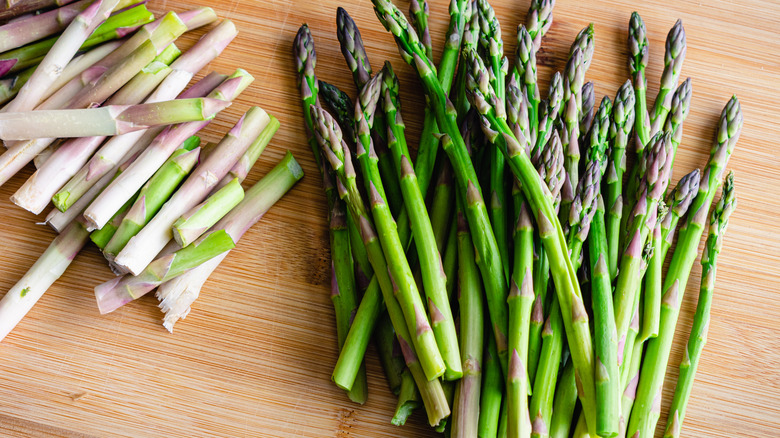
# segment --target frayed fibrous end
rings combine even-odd
[[[173,327],[179,319],[184,319],[190,312],[192,303],[198,298],[200,290],[208,278],[224,258],[228,254],[224,254],[214,258],[180,276],[161,285],[156,292],[156,296],[159,301],[159,307],[165,315],[163,319],[163,325],[169,332],[173,333]]]

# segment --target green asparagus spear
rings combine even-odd
[[[655,99],[653,111],[650,117],[651,126],[650,135],[653,135],[665,126],[666,119],[671,109],[672,97],[673,91],[677,86],[687,49],[686,34],[681,20],[679,18],[668,34],[665,45],[664,69],[658,94]]]

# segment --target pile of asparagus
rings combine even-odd
[[[0,341],[5,337],[67,268],[79,251],[91,240],[101,250],[118,277],[94,288],[100,313],[109,313],[155,289],[164,315],[163,325],[171,332],[176,321],[186,316],[207,279],[250,227],[304,175],[300,166],[289,152],[263,179],[245,190],[241,185],[279,127],[279,121],[259,107],[251,107],[219,142],[202,145],[198,134],[222,110],[229,106],[255,79],[241,68],[230,75],[212,72],[188,87],[192,78],[224,50],[238,33],[232,21],[223,19],[183,54],[174,43],[184,33],[218,20],[211,7],[178,13],[171,12],[157,19],[141,4],[123,0],[83,0],[69,3],[62,0],[0,5],[0,21],[28,12],[28,6],[55,9],[18,17],[0,26],[0,74],[7,103],[0,111],[0,136],[7,149],[0,157],[0,185],[33,160],[37,169],[12,197],[14,203],[38,215],[53,201],[54,206],[44,221],[60,234],[18,283],[0,299]]]
[[[426,104],[422,133],[413,158],[400,111],[399,82],[388,62],[377,73],[371,68],[358,27],[343,8],[337,11],[338,40],[359,94],[354,105],[346,93],[316,78],[316,53],[309,27],[301,26],[293,45],[306,128],[328,200],[333,279],[332,286],[340,354],[331,378],[352,400],[363,404],[367,396],[364,355],[373,337],[391,390],[399,397],[393,424],[402,425],[413,410],[423,406],[431,425],[453,437],[652,437],[661,414],[662,389],[679,310],[703,231],[710,228],[702,260],[703,279],[694,323],[664,436],[678,437],[706,334],[715,278],[715,265],[728,219],[736,204],[732,174],[725,177],[721,198],[707,218],[743,123],[738,99],[732,96],[722,113],[705,171],[693,170],[670,189],[673,164],[691,99],[691,79],[680,82],[687,41],[680,20],[667,35],[660,91],[649,107],[645,72],[649,59],[645,24],[636,12],[629,21],[630,77],[612,99],[604,97],[597,106],[592,83],[585,80],[594,52],[594,27],[590,24],[575,36],[564,71],[555,73],[546,94],[538,86],[536,55],[552,23],[554,0],[533,0],[525,24],[517,27],[517,52],[505,57],[500,24],[487,0],[451,0],[450,20],[440,61],[433,61],[426,0],[412,0],[408,19],[390,0],[372,0],[378,19],[394,37],[403,60],[414,68],[422,84]],[[663,268],[676,234],[678,240],[665,274]]]

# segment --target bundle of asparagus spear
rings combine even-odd
[[[193,77],[220,54],[238,33],[232,21],[223,19],[183,54],[174,43],[181,34],[218,20],[210,7],[155,18],[144,5],[124,0],[83,0],[65,5],[61,1],[35,2],[37,8],[56,8],[0,25],[0,72],[6,104],[0,111],[0,136],[7,149],[0,157],[0,185],[33,160],[37,169],[12,197],[14,203],[38,215],[52,202],[55,206],[44,220],[59,234],[25,276],[0,299],[0,341],[9,333],[64,271],[89,240],[98,245],[118,277],[95,287],[98,309],[105,314],[157,288],[158,304],[165,314],[163,325],[171,332],[176,321],[186,316],[204,283],[245,232],[304,175],[300,166],[289,152],[268,174],[245,191],[241,185],[279,127],[279,121],[258,107],[251,107],[218,143],[202,146],[197,134],[255,80],[242,68],[229,75],[212,72],[188,87]],[[0,6],[0,21],[28,10],[25,3],[14,6]]]
[[[598,104],[586,73],[593,60],[595,39],[593,24],[576,34],[564,70],[554,74],[548,90],[539,90],[535,55],[552,23],[554,0],[533,0],[524,25],[517,26],[517,52],[505,57],[501,27],[488,0],[451,0],[449,26],[439,64],[434,63],[426,0],[412,0],[408,19],[390,0],[372,0],[378,19],[394,37],[402,59],[414,68],[423,87],[426,105],[422,133],[413,158],[400,111],[399,82],[390,64],[372,70],[358,27],[343,8],[337,11],[338,41],[357,88],[354,106],[345,92],[316,78],[316,50],[310,29],[303,24],[294,40],[293,51],[310,146],[321,172],[329,208],[333,300],[340,354],[331,378],[354,402],[365,403],[367,394],[364,358],[368,343],[374,339],[391,390],[399,397],[393,424],[402,425],[413,410],[422,406],[431,425],[453,437],[652,437],[661,414],[662,389],[681,302],[704,229],[710,229],[702,260],[704,270],[698,308],[664,436],[679,436],[695,372],[706,337],[715,278],[715,265],[728,219],[735,206],[733,175],[725,177],[721,199],[709,213],[743,124],[738,98],[729,99],[715,128],[716,136],[705,171],[693,170],[671,187],[673,164],[691,99],[691,79],[680,81],[687,43],[681,21],[668,32],[660,91],[649,107],[645,71],[649,61],[646,28],[638,13],[631,14],[628,33],[630,77],[612,99],[604,97]],[[667,270],[662,269],[676,235],[677,241]]]

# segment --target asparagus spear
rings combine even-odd
[[[595,415],[592,346],[588,320],[572,261],[569,257],[567,245],[550,196],[544,189],[538,175],[523,148],[512,135],[504,119],[496,115],[494,107],[488,102],[496,102],[495,97],[486,78],[486,73],[481,61],[474,52],[466,52],[465,59],[471,65],[468,91],[473,106],[479,109],[483,120],[483,132],[495,137],[494,143],[499,144],[508,159],[512,171],[521,182],[524,193],[530,202],[541,238],[550,261],[551,271],[554,280],[564,319],[564,324],[583,390],[579,394],[588,419],[588,425],[591,430],[595,430]]]
[[[27,69],[12,77],[0,80],[0,104],[3,104],[8,101],[16,95],[23,85],[27,82],[37,66],[37,65]]]
[[[345,200],[353,216],[360,225],[362,239],[374,269],[390,317],[397,334],[407,365],[414,378],[422,397],[430,425],[436,425],[451,413],[439,379],[428,380],[424,371],[405,320],[403,311],[396,298],[385,258],[372,222],[368,215],[356,184],[356,176],[352,163],[350,151],[344,145],[340,129],[327,112],[313,105],[311,114],[315,122],[315,134],[327,158],[338,177],[340,197]],[[415,326],[415,334],[424,333],[432,334],[430,328],[424,330],[427,320],[420,317],[421,333]],[[375,90],[379,78],[375,77],[374,83],[368,91]],[[363,123],[362,136],[368,136]],[[421,305],[419,314],[424,315]]]
[[[247,230],[261,219],[268,210],[303,177],[303,170],[289,151],[284,158],[258,182],[247,190],[243,201],[215,225],[213,229],[224,230],[234,242],[238,242]],[[171,281],[166,282],[158,288],[156,295],[160,302],[159,306],[165,314],[163,325],[171,332],[177,320],[186,316],[190,310],[190,306],[197,297],[202,286],[214,270],[228,254],[224,253],[216,257]]]
[[[433,52],[430,34],[428,27],[429,8],[427,0],[412,0],[410,3],[409,15],[411,21],[420,37],[421,43],[425,46],[426,54],[429,59],[433,59]]]
[[[229,20],[223,20],[220,24],[201,38],[190,50],[186,52],[171,65],[171,71],[162,83],[147,101],[168,100],[178,95],[186,86],[195,74],[222,52],[237,34],[234,24]],[[107,142],[55,196],[53,202],[60,210],[64,211],[75,202],[97,181],[110,172],[126,155],[133,144],[142,143],[141,138],[153,139],[162,131],[150,130],[144,133],[136,132],[113,138]],[[202,97],[197,92],[205,90],[202,96],[207,95],[227,77],[216,73],[212,73],[194,85],[188,93],[188,97]]]
[[[734,190],[733,179],[733,173],[729,173],[725,179],[722,196],[711,213],[709,227],[709,231],[701,261],[702,267],[702,278],[700,292],[692,328],[684,358],[680,364],[680,371],[672,403],[669,410],[670,414],[664,437],[679,437],[687,406],[701,354],[706,342],[716,275],[717,259],[723,243],[723,239],[728,223],[729,217],[736,207],[737,203]]]
[[[553,411],[553,404],[563,347],[563,325],[559,302],[557,297],[554,293],[547,320],[544,324],[544,328],[541,334],[541,340],[542,346],[537,359],[539,364],[535,377],[530,405],[530,411],[532,422],[532,437],[539,438],[549,437],[551,429],[551,422]],[[576,402],[576,392],[574,398]]]
[[[151,263],[140,273],[136,276],[128,276],[118,277],[95,287],[95,293],[99,310],[103,314],[110,313],[123,305],[140,297],[154,289],[161,284],[172,279],[197,266],[233,248],[235,244],[229,234],[224,230],[219,230],[208,234],[191,245],[168,255],[161,256]]]
[[[155,173],[140,190],[135,201],[121,222],[113,236],[106,246],[103,251],[108,260],[112,261],[132,237],[136,235],[154,216],[173,193],[180,183],[198,163],[200,152],[198,148],[200,137],[194,136],[187,139]]]
[[[154,20],[154,15],[142,4],[109,17],[104,23],[97,27],[94,31],[79,47],[79,51],[83,51],[97,45],[114,39],[118,39],[130,34],[141,26]],[[39,63],[52,48],[60,36],[56,36],[29,45],[5,52],[0,55],[0,77],[10,72],[16,72]],[[22,24],[15,22],[5,26]],[[34,18],[41,17],[42,15],[31,17]],[[0,36],[4,32],[0,29]],[[128,0],[122,0],[125,4]],[[71,6],[83,3],[79,2]],[[34,23],[27,26],[34,26]]]
[[[204,201],[180,217],[173,225],[173,231],[174,239],[180,246],[185,247],[202,235],[207,230],[239,203],[244,198],[244,192],[237,177],[232,180],[232,181],[212,194]]]
[[[554,122],[556,121],[562,108],[564,89],[563,80],[560,72],[556,72],[551,80],[547,100],[540,105],[539,114],[539,124],[538,133],[536,137],[536,145],[532,152],[532,156],[536,156],[547,142],[552,134]]]
[[[534,51],[538,51],[541,45],[541,39],[552,25],[553,17],[552,11],[555,4],[555,0],[532,0],[526,19],[526,26],[534,44]]]
[[[652,435],[660,414],[654,407],[663,385],[668,359],[680,306],[692,265],[696,257],[707,214],[720,182],[723,172],[741,131],[743,120],[740,104],[734,95],[724,108],[721,115],[718,132],[698,193],[691,206],[685,225],[681,230],[677,245],[664,281],[659,335],[648,342],[644,365],[641,370],[636,399],[628,425],[627,433],[630,437],[637,433],[642,437]]]
[[[276,132],[280,128],[280,123],[276,117],[269,115],[269,121],[266,127],[262,130],[260,134],[253,142],[239,160],[222,180],[215,186],[215,191],[220,189],[228,184],[234,179],[238,179],[239,183],[243,182]]]
[[[110,41],[101,45],[91,49],[85,53],[74,58],[67,64],[62,73],[42,96],[42,100],[46,100],[53,94],[61,89],[65,85],[91,67],[113,51],[120,47],[123,43],[122,41]]]
[[[129,132],[146,129],[156,126],[197,121],[210,120],[219,112],[229,106],[230,102],[214,99],[199,98],[197,99],[181,99],[147,104],[129,105],[114,105],[91,109],[77,110],[57,110],[22,112],[8,112],[0,114],[0,138],[17,140],[32,138],[83,137],[120,135]]]
[[[0,342],[17,325],[46,291],[64,272],[87,241],[90,234],[80,220],[75,220],[58,235],[35,263],[19,281],[12,288],[7,291],[0,302]]]
[[[579,106],[581,102],[581,89],[584,81],[585,65],[584,52],[577,47],[573,51],[564,71],[564,91],[561,117],[562,121],[561,139],[565,154],[566,180],[562,191],[561,216],[564,220],[568,217],[570,206],[573,200],[574,191],[579,181],[580,153],[579,136]]]
[[[346,138],[350,140],[350,144],[354,145],[356,142],[356,136],[353,128],[354,123],[353,119],[354,105],[348,95],[336,86],[320,80],[318,97],[322,98],[322,101],[331,109],[333,114],[340,126],[344,126],[344,131]]]
[[[552,438],[569,438],[573,416],[578,394],[578,388],[576,382],[575,367],[570,357],[569,360],[565,363],[560,380],[556,388],[550,424],[550,431],[549,436]]]
[[[51,8],[54,7],[62,7],[76,0],[26,0],[22,1],[18,0],[7,0],[4,5],[0,6],[0,21],[6,21],[38,10]]]
[[[618,432],[621,388],[619,372],[617,362],[617,334],[615,325],[611,281],[606,261],[607,255],[607,240],[605,224],[603,199],[597,194],[598,200],[592,221],[588,244],[590,258],[592,306],[594,315],[594,349],[595,353],[597,420],[597,432],[599,436],[616,436]]]
[[[509,248],[510,237],[508,233],[509,220],[508,205],[509,199],[506,192],[505,170],[506,170],[505,158],[499,149],[492,146],[488,151],[490,164],[489,180],[490,190],[490,218],[494,236],[497,243],[506,282],[510,281],[511,270]],[[506,58],[503,53],[503,43],[500,25],[493,9],[487,0],[478,0],[477,3],[480,20],[480,46],[485,55],[486,64],[490,72],[489,79],[494,90],[496,90],[497,104],[503,111],[505,107],[505,79],[508,67]]]
[[[686,34],[681,20],[679,18],[669,32],[666,39],[664,61],[664,69],[658,94],[654,102],[653,114],[650,117],[651,126],[650,135],[653,135],[664,127],[668,115],[671,108],[673,90],[677,87],[677,83],[680,77],[682,67],[685,57],[687,49]]]
[[[474,12],[477,9],[476,0],[470,0],[466,2],[467,16],[471,17],[466,19],[465,26],[462,36],[462,44],[461,52],[469,50],[476,50],[479,42],[480,25],[479,14]],[[459,125],[465,122],[470,111],[470,106],[465,91],[465,72],[466,66],[464,62],[459,62],[457,69],[454,100],[451,99],[457,111],[457,121]]]
[[[364,330],[357,331],[351,336],[365,336],[367,345],[372,331],[376,346],[378,356],[386,377],[388,386],[393,394],[399,395],[403,380],[411,379],[411,383],[414,384],[412,377],[408,372],[390,319],[385,311],[381,315],[375,326],[370,325]],[[358,328],[360,309],[365,308],[361,299],[361,307],[358,307],[357,313],[353,319],[353,326]],[[378,282],[372,279],[371,287],[379,288]],[[403,374],[409,374],[405,378]]]
[[[420,394],[408,369],[404,369],[397,403],[395,413],[391,421],[392,424],[396,426],[403,426],[413,411],[419,407],[421,403],[420,398]]]
[[[143,102],[171,72],[170,66],[182,53],[174,43],[170,43],[163,51],[141,70],[128,82],[106,101],[106,105],[137,103]]]
[[[623,177],[626,167],[626,149],[634,123],[635,111],[635,99],[634,90],[630,81],[626,81],[617,92],[614,102],[610,130],[610,154],[606,178],[605,207],[607,212],[606,231],[608,240],[607,245],[609,253],[608,262],[611,279],[616,278],[619,258],[620,226],[623,213]]]
[[[678,147],[682,140],[683,131],[682,126],[689,112],[692,93],[691,80],[689,77],[678,87],[671,100],[671,111],[669,115],[666,119],[666,123],[663,131],[672,133],[672,142],[675,155]]]
[[[163,130],[144,151],[133,164],[105,189],[87,209],[83,212],[90,228],[100,228],[127,199],[140,188],[165,161],[178,145],[204,127],[208,125],[210,121],[203,122],[192,122],[172,126]],[[252,76],[240,69],[209,94],[209,97],[229,101],[233,99],[245,89],[253,80]]]
[[[452,427],[451,434],[452,438],[465,438],[478,436],[478,429],[480,417],[480,401],[481,391],[484,323],[482,289],[479,276],[479,272],[476,265],[473,245],[463,212],[461,201],[457,200],[458,208],[458,240],[459,266],[458,273],[460,289],[459,301],[461,310],[460,318],[461,350],[464,374],[463,378],[458,382],[451,420]]]
[[[120,0],[96,0],[75,18],[52,47],[41,62],[39,66],[25,85],[19,92],[16,98],[5,107],[4,111],[25,111],[33,109],[41,101],[41,97],[61,73],[63,68],[74,56],[82,44],[97,27],[106,20]]]
[[[482,383],[479,414],[478,431],[478,437],[496,437],[498,433],[500,415],[502,403],[504,386],[504,380],[502,377],[501,370],[494,332],[490,327],[490,321],[486,319],[486,326],[484,331],[488,333],[486,340],[487,345],[485,349],[482,363],[484,368],[482,376]]]
[[[123,205],[106,225],[101,230],[95,230],[90,233],[90,240],[102,251],[113,236],[128,210],[132,205],[136,198],[131,198],[128,202]]]
[[[534,44],[530,34],[524,25],[519,25],[517,32],[517,46],[515,60],[515,68],[527,104],[528,120],[528,131],[530,135],[526,135],[527,140],[534,145],[539,126],[539,109],[540,99],[539,88],[537,82],[537,71],[536,54],[537,48]]]
[[[641,327],[637,335],[637,341],[642,342],[657,336],[659,327],[662,290],[661,291],[662,283],[663,260],[661,257],[661,247],[663,243],[662,225],[661,224],[668,212],[668,208],[664,202],[658,202],[658,219],[652,231],[648,245],[650,245],[652,252],[651,258],[647,264],[647,268],[643,279],[644,283],[644,291],[642,292],[643,306],[643,317],[641,323]]]
[[[532,139],[536,132],[530,128],[529,113],[529,103],[520,85],[517,81],[516,75],[510,75],[507,85],[507,97],[506,104],[507,122],[516,138],[532,143]]]
[[[461,361],[454,321],[446,290],[446,282],[441,259],[425,204],[424,198],[418,185],[405,139],[405,128],[400,111],[399,84],[390,64],[386,62],[382,77],[382,88],[385,117],[388,128],[388,145],[392,153],[400,182],[405,204],[410,220],[422,271],[422,283],[428,299],[428,309],[434,336],[446,368],[444,380],[458,380],[462,375]],[[375,221],[381,223],[381,219],[374,215]],[[360,139],[361,146],[365,147],[364,139]],[[394,278],[398,281],[400,274],[394,274]],[[359,150],[358,159],[363,160]]]
[[[647,31],[643,20],[637,12],[633,12],[630,19],[628,44],[631,55],[629,62],[629,67],[632,77],[635,94],[635,130],[639,141],[636,143],[637,151],[639,156],[651,138],[651,124],[647,108],[646,97],[647,81],[645,75],[645,71],[649,58],[649,43],[647,37]]]
[[[128,243],[117,255],[113,263],[114,267],[121,272],[130,272],[138,276],[172,238],[171,227],[180,216],[201,202],[247,150],[249,146],[270,121],[268,115],[260,107],[252,107],[242,117],[220,143],[215,152],[205,161],[199,165],[149,223],[136,235]],[[117,180],[130,172],[128,168]],[[106,190],[100,195],[105,196]]]
[[[674,190],[667,196],[666,203],[669,208],[669,212],[661,223],[664,242],[661,248],[661,254],[662,260],[665,260],[668,251],[672,244],[675,232],[680,218],[685,215],[698,191],[700,182],[700,172],[698,168],[681,178]]]
[[[22,17],[9,23],[0,26],[0,53],[16,48],[60,32],[65,29],[72,20],[91,3],[90,0],[82,0],[73,4],[64,6],[45,12],[39,14]]]

